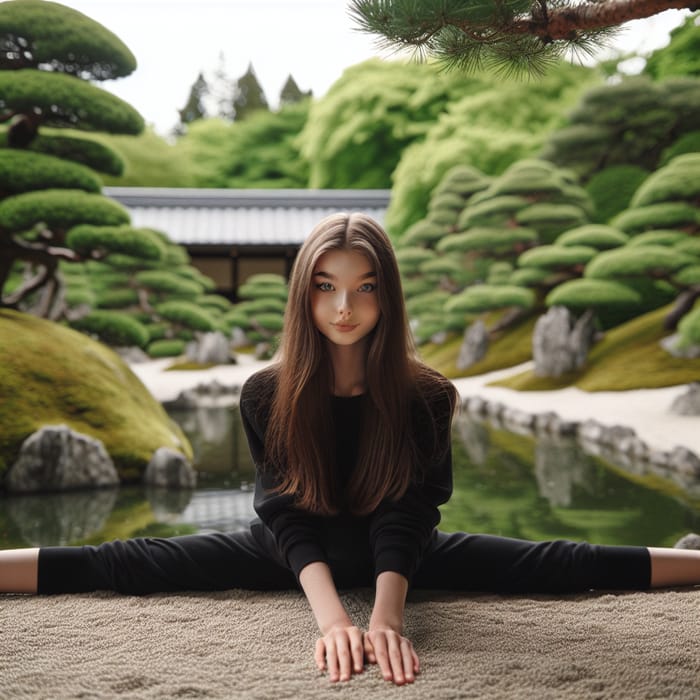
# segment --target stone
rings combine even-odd
[[[489,346],[489,341],[488,332],[483,321],[479,319],[468,327],[465,331],[456,364],[458,370],[464,370],[477,362],[485,356]]]
[[[670,452],[668,463],[669,467],[682,474],[694,477],[700,478],[700,458],[693,452],[683,447],[677,446]]]
[[[700,345],[692,345],[684,347],[681,346],[681,341],[680,334],[673,334],[660,340],[659,343],[663,349],[673,357],[685,359],[693,359],[700,358]]]
[[[532,433],[534,426],[535,416],[519,409],[511,408],[504,408],[501,418],[504,427],[514,432],[520,434],[528,434]]]
[[[197,340],[188,344],[186,350],[186,356],[191,361],[200,364],[226,364],[235,363],[235,359],[232,353],[229,339],[221,331],[202,333]]]
[[[682,537],[674,544],[674,548],[687,549],[700,549],[700,535],[693,533],[688,533]]]
[[[149,485],[161,488],[184,489],[193,488],[196,483],[196,473],[189,461],[181,453],[166,447],[160,447],[154,453],[145,471],[143,481]]]
[[[225,385],[215,379],[208,383],[201,383],[192,388],[181,391],[175,399],[164,401],[163,404],[167,409],[186,410],[204,407],[222,407],[236,405],[241,388],[239,384]]]
[[[568,309],[561,306],[554,306],[537,320],[533,334],[533,355],[535,375],[541,377],[557,377],[579,369],[584,363],[595,337],[594,316],[587,311],[576,322]]]
[[[669,409],[671,413],[678,415],[685,415],[700,416],[700,382],[694,382],[689,384],[685,393],[680,395],[674,399]]]
[[[119,476],[110,457],[101,441],[84,434],[75,432],[65,425],[45,426],[28,437],[21,446],[18,459],[10,468],[7,479],[7,490],[16,492],[52,491],[113,486],[119,484]]]
[[[137,364],[151,361],[152,358],[149,357],[147,353],[140,348],[136,347],[118,347],[113,349],[123,360],[129,364]]]

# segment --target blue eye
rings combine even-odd
[[[372,283],[363,283],[365,284],[361,285],[358,291],[367,293],[372,292],[376,289],[376,284]]]
[[[321,291],[332,291],[333,287],[331,283],[327,282],[321,282],[323,283],[316,284],[315,287]]]

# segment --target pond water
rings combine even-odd
[[[567,538],[609,544],[642,544],[652,546],[671,546],[683,533],[700,530],[700,483],[692,494],[661,477],[641,476],[587,454],[573,439],[528,437],[510,433],[462,415],[454,422],[453,443],[455,489],[451,501],[442,508],[442,530],[480,532],[531,539]],[[252,506],[253,467],[237,408],[203,408],[171,414],[192,441],[198,472],[198,486],[194,491],[168,492],[136,486],[97,491],[0,497],[0,548],[91,543],[136,536],[166,536],[216,530],[229,531],[245,528],[254,514]]]

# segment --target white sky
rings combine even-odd
[[[275,105],[286,78],[291,73],[302,91],[312,89],[315,97],[322,96],[347,67],[378,54],[374,37],[358,32],[348,14],[348,0],[64,0],[60,3],[73,8],[96,20],[117,35],[137,57],[138,68],[132,75],[119,80],[102,83],[103,87],[115,93],[135,107],[160,134],[167,134],[178,121],[178,109],[183,107],[192,84],[200,71],[211,73],[218,65],[220,52],[224,54],[227,74],[234,79],[241,77],[251,61],[270,104]],[[684,14],[671,10],[648,19],[631,22],[615,44],[624,51],[648,52],[667,43],[669,30],[681,23]]]

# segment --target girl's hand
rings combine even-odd
[[[348,681],[353,673],[359,673],[363,672],[364,654],[362,630],[352,625],[343,625],[339,624],[332,627],[316,642],[315,657],[318,668],[322,671],[327,668],[330,682]]]
[[[420,673],[420,664],[416,653],[410,640],[388,626],[372,627],[364,636],[364,650],[369,663],[377,663],[385,681],[392,681],[397,685],[414,682],[416,674]]]

